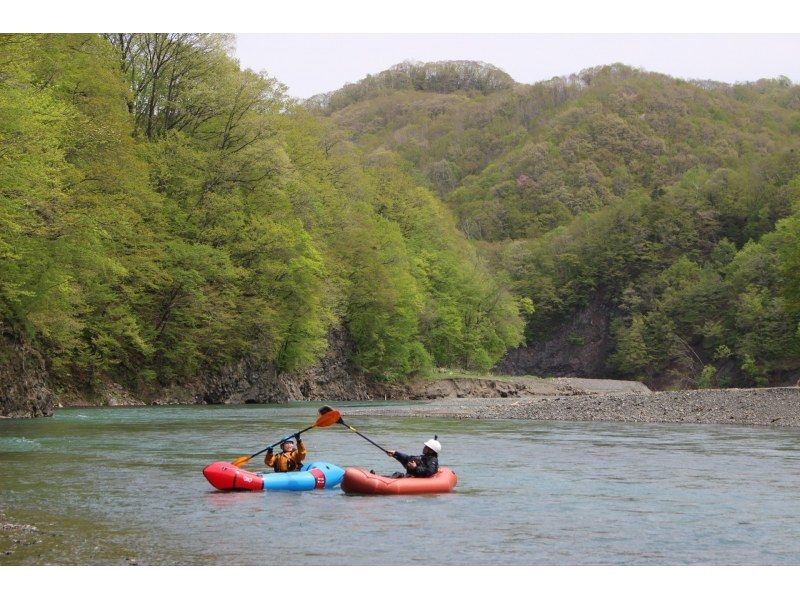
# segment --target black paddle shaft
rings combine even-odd
[[[384,452],[388,454],[388,451],[364,435],[359,432],[353,427],[347,424],[340,418],[337,423],[340,423],[366,440]]]
[[[316,426],[316,424],[308,427],[302,430],[291,436],[285,438],[255,453],[248,458],[248,460],[265,452],[281,444],[285,441],[294,436],[299,435],[309,430],[310,430]]]

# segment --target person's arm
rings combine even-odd
[[[293,454],[293,459],[299,466],[307,455],[307,452],[303,441],[298,438],[298,446],[297,450]]]
[[[273,449],[269,449],[266,454],[264,461],[265,465],[272,467],[274,465],[276,457],[275,456],[272,450]]]
[[[405,466],[410,458],[410,456],[405,454],[398,451],[388,451],[388,454],[393,457]]]
[[[427,459],[421,459],[417,460],[417,467],[410,471],[415,477],[429,477],[435,474],[438,470],[438,458],[434,457]]]

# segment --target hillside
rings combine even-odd
[[[297,374],[316,366],[328,353],[331,336],[346,339],[348,372],[386,383],[444,367],[488,369],[523,338],[518,302],[458,230],[445,205],[396,159],[367,159],[333,127],[286,98],[281,82],[241,68],[231,56],[231,37],[213,34],[0,35],[0,356],[0,375],[13,384],[0,398],[0,413],[48,411],[42,405],[51,394],[92,396],[115,384],[141,395],[175,387],[196,388],[201,380],[238,370],[249,376]],[[216,389],[238,386],[229,380],[213,384]],[[17,379],[26,370],[35,382]]]
[[[800,379],[800,88],[784,78],[737,85],[681,80],[620,65],[602,66],[532,85],[522,85],[494,66],[476,62],[405,63],[298,106],[275,78],[242,69],[232,57],[230,36],[217,34],[0,34],[0,376],[5,382],[0,414],[45,413],[62,397],[179,396],[215,403],[244,392],[252,401],[325,394],[327,386],[366,397],[370,386],[429,376],[438,368],[525,374],[630,378],[657,388],[784,384]]]
[[[533,301],[534,311],[527,317],[527,347],[511,351],[499,369],[514,373],[628,376],[659,386],[761,385],[796,381],[800,374],[798,234],[800,201],[800,88],[785,78],[731,86],[709,81],[686,81],[621,65],[602,66],[532,85],[510,84],[489,65],[436,63],[415,66],[431,80],[443,69],[458,86],[389,85],[410,69],[404,64],[326,96],[311,107],[334,122],[371,160],[399,159],[452,209],[460,229],[500,271],[510,274],[516,293]],[[488,74],[503,85],[489,86],[480,81]]]

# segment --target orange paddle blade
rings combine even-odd
[[[320,416],[315,423],[315,427],[326,427],[334,424],[338,422],[341,418],[340,414],[337,410],[333,410],[325,413]]]
[[[242,465],[248,461],[249,461],[250,457],[246,456],[241,456],[243,457],[239,457],[231,462],[232,465],[236,467]]]

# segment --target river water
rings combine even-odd
[[[454,468],[460,480],[453,494],[420,496],[347,496],[339,489],[312,492],[224,493],[215,491],[200,473],[207,463],[251,453],[315,422],[318,404],[251,406],[64,409],[43,420],[0,420],[0,509],[11,522],[36,526],[39,531],[15,543],[0,531],[0,564],[270,565],[279,564],[318,565],[560,565],[617,564],[800,565],[800,431],[736,426],[462,420],[347,415],[347,405],[337,406],[346,422],[385,447],[415,453],[435,432],[444,446],[439,463]],[[309,459],[372,468],[386,474],[400,465],[341,425],[306,432]],[[256,457],[249,468],[260,471],[264,464]]]

